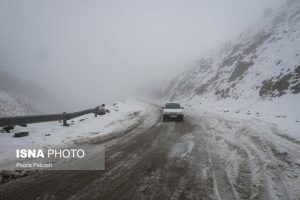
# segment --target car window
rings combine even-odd
[[[167,103],[165,107],[165,108],[170,109],[180,109],[180,107],[181,109],[180,104],[176,103]]]

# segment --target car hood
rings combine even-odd
[[[183,113],[183,109],[165,109],[164,108],[163,113]]]

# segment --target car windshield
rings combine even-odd
[[[180,109],[181,108],[179,103],[167,103],[165,107],[165,108],[170,109]]]

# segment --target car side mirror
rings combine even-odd
[[[161,108],[164,109],[164,107]]]
[[[181,108],[184,109],[184,107]]]

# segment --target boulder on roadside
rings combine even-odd
[[[12,137],[19,137],[17,138],[21,137],[24,137],[29,135],[29,132],[18,132],[14,133],[14,136]]]
[[[20,124],[19,126],[23,127],[27,127],[27,124]]]
[[[7,133],[11,133],[9,132],[14,129],[14,126],[8,126],[1,128],[6,131]]]

